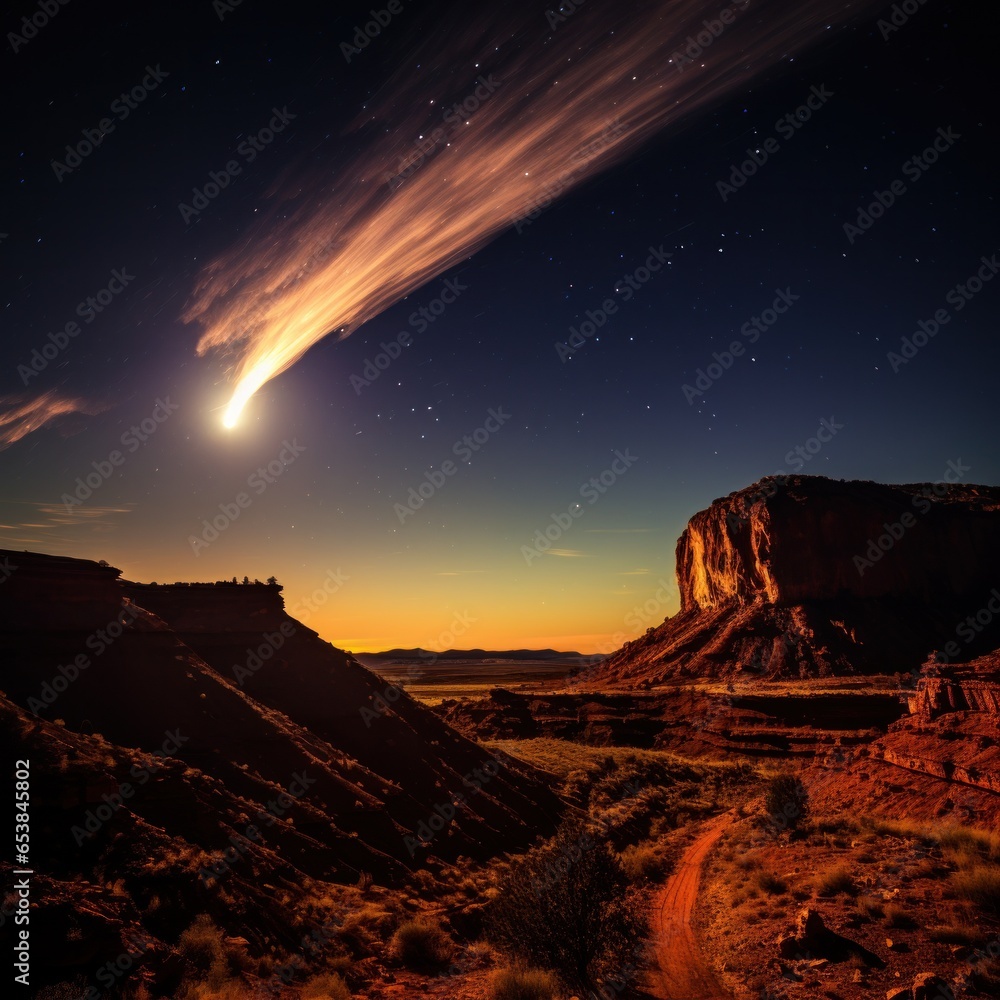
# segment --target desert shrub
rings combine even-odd
[[[816,888],[819,895],[824,896],[834,896],[840,894],[855,895],[858,891],[849,870],[845,867],[839,866],[821,874],[816,883]]]
[[[985,913],[995,916],[1000,916],[1000,866],[986,865],[975,865],[955,872],[951,878],[952,889],[959,897],[968,901]]]
[[[501,950],[535,967],[552,969],[571,987],[592,990],[606,975],[634,967],[635,948],[645,929],[635,901],[628,891],[628,877],[617,855],[599,835],[577,818],[564,822],[553,839],[504,865],[498,873],[497,892],[487,909],[487,937]]]
[[[981,928],[972,923],[953,922],[932,928],[927,932],[930,940],[941,943],[957,945],[976,946],[982,943],[985,939],[985,934]]]
[[[885,916],[885,911],[881,902],[873,897],[867,896],[860,896],[856,902],[856,908],[859,915],[864,918],[870,920],[880,919]]]
[[[487,1000],[553,1000],[558,991],[558,980],[551,972],[532,968],[505,968],[495,970],[491,973],[487,987]]]
[[[234,1000],[240,997],[238,975],[253,965],[244,944],[234,943],[232,938],[227,940],[223,932],[207,914],[200,914],[179,937],[177,947],[179,953],[205,977],[203,981],[187,983],[187,996],[195,1000],[228,1000],[231,993]]]
[[[996,997],[1000,995],[1000,960],[993,957],[988,957],[977,962],[973,968],[972,977],[974,985],[983,995]]]
[[[451,957],[452,943],[449,937],[438,924],[426,919],[416,919],[403,922],[395,933],[390,943],[390,956],[408,968],[419,970],[431,969],[447,963]]]
[[[656,881],[665,874],[668,866],[666,859],[653,843],[647,842],[642,844],[627,847],[620,855],[622,865],[629,879],[634,882],[640,882],[646,880]]]
[[[355,956],[367,956],[379,949],[395,925],[397,918],[377,903],[367,903],[346,912],[339,929],[340,940],[348,947]]]
[[[780,774],[771,778],[765,786],[764,805],[766,813],[765,826],[779,832],[785,829],[792,830],[797,829],[808,816],[808,793],[803,783],[797,776],[789,774]]]
[[[884,907],[884,915],[886,923],[889,927],[900,929],[911,929],[915,927],[916,923],[908,910],[904,907],[894,903],[890,903]]]
[[[300,995],[305,1000],[350,1000],[351,994],[346,984],[338,973],[324,973],[312,977],[304,984]]]
[[[774,874],[763,870],[758,870],[755,877],[756,884],[762,891],[770,895],[780,895],[787,892],[788,886],[786,882]]]
[[[229,971],[223,933],[207,914],[200,914],[180,936],[177,945],[179,953],[201,973],[207,974],[207,985],[213,988],[220,988],[229,977]]]

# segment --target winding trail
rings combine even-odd
[[[733,821],[733,814],[727,813],[708,822],[681,858],[676,869],[654,901],[652,921],[655,942],[656,966],[649,974],[654,995],[665,1000],[727,1000],[727,995],[704,956],[692,923],[701,877],[703,863],[723,832]]]

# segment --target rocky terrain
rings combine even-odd
[[[65,964],[96,968],[126,951],[123,935],[137,929],[160,944],[148,949],[151,962],[198,912],[207,912],[252,944],[295,939],[313,906],[308,899],[328,883],[399,882],[414,868],[461,856],[482,857],[529,842],[556,823],[562,805],[531,767],[490,754],[285,613],[279,587],[266,585],[146,586],[120,581],[118,570],[89,561],[0,552],[15,567],[0,599],[0,650],[5,666],[0,706],[7,759],[30,758],[34,774],[32,865],[45,874],[36,885],[38,952],[65,955]],[[62,959],[44,974],[58,977]]]

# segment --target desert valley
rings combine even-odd
[[[356,656],[332,646],[285,612],[280,583],[130,583],[108,564],[6,550],[0,600],[4,749],[30,785],[30,850],[4,877],[27,888],[4,896],[2,924],[9,953],[27,922],[37,995],[48,1000],[104,996],[235,1000],[254,997],[485,998],[641,997],[676,1000],[829,998],[911,1000],[1000,995],[1000,578],[1000,488],[966,485],[891,485],[796,476],[766,479],[711,503],[691,518],[676,547],[680,610],[607,656],[523,650],[438,653],[413,648]]]

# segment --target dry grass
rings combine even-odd
[[[884,907],[881,901],[869,896],[859,896],[856,902],[856,908],[859,916],[866,920],[871,921],[882,919],[885,915]]]
[[[1000,916],[1000,865],[974,863],[955,872],[951,877],[951,887],[958,897],[971,903],[983,912],[995,917]]]
[[[619,857],[631,882],[658,881],[665,875],[669,867],[669,862],[660,849],[652,841],[646,841],[639,844],[626,847]]]
[[[788,884],[784,880],[770,872],[763,870],[758,870],[755,877],[755,881],[758,888],[763,892],[769,895],[784,895],[788,890]]]
[[[486,997],[490,1000],[551,1000],[558,995],[559,985],[557,978],[550,972],[538,969],[506,968],[492,971],[488,981]]]
[[[399,926],[390,943],[389,953],[392,958],[408,968],[418,970],[429,970],[445,964],[450,960],[453,948],[451,940],[438,923],[425,919],[407,920]]]
[[[313,977],[304,984],[301,994],[302,1000],[350,1000],[351,993],[341,976],[335,973],[325,973]]]
[[[484,745],[491,750],[495,749],[563,777],[580,770],[591,771],[600,769],[609,758],[618,765],[633,760],[642,765],[666,765],[680,769],[694,767],[701,771],[714,771],[722,773],[733,773],[745,769],[745,765],[734,761],[694,761],[668,751],[648,750],[629,747],[594,747],[571,741],[548,738],[485,741]]]
[[[957,921],[931,928],[928,932],[928,937],[935,942],[973,947],[980,945],[985,941],[986,936],[980,927],[972,923]]]
[[[857,895],[858,889],[850,872],[846,866],[839,865],[821,874],[815,883],[817,895],[830,897],[842,894],[851,895]]]

